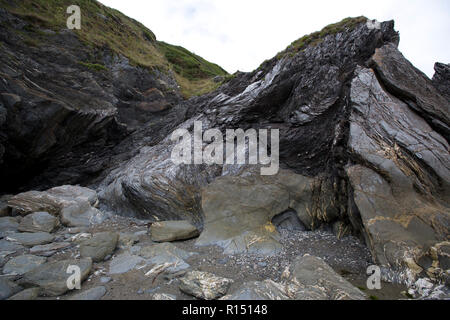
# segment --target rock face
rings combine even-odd
[[[0,39],[5,39],[6,51],[15,49],[24,77],[17,77],[16,67],[0,53],[0,95],[0,152],[3,163],[0,172],[0,180],[5,181],[11,175],[23,172],[17,180],[21,187],[36,185],[42,190],[48,185],[81,182],[92,189],[64,186],[43,191],[31,191],[13,196],[7,203],[11,213],[24,215],[44,211],[57,216],[65,226],[86,226],[103,219],[99,210],[156,221],[184,220],[202,231],[196,245],[219,245],[228,253],[276,254],[280,249],[276,225],[281,228],[286,217],[309,230],[331,228],[338,236],[355,235],[366,241],[376,263],[385,268],[399,271],[406,282],[425,275],[433,280],[448,281],[448,251],[450,209],[450,104],[448,94],[448,65],[437,64],[433,82],[405,59],[398,49],[399,37],[392,21],[372,25],[364,17],[346,20],[294,42],[291,46],[250,73],[237,73],[213,92],[184,101],[180,100],[176,89],[171,98],[159,82],[121,57],[113,58],[108,49],[99,50],[98,54],[112,72],[103,75],[80,71],[75,65],[75,57],[85,54],[72,32],[62,32],[54,37],[71,49],[61,54],[53,45],[32,49],[28,60],[24,47],[14,47],[17,36],[8,37],[9,30],[0,27]],[[279,172],[272,176],[262,176],[259,170],[263,165],[243,164],[175,164],[170,157],[176,142],[170,138],[174,129],[184,129],[192,133],[200,121],[203,130],[215,128],[223,134],[229,129],[279,129]],[[155,257],[154,264],[159,265],[171,259],[185,264],[184,258],[163,256],[158,250],[174,248],[156,246],[143,249],[141,255],[121,254],[111,262],[111,272],[119,273]],[[351,299],[360,297],[359,293],[349,288],[317,261],[306,258],[298,263],[324,269],[327,276],[345,287],[338,296],[318,288],[298,293],[298,298]],[[0,18],[20,30],[20,20],[1,10]],[[275,292],[270,283],[252,283],[249,290],[257,297],[256,288],[266,287]],[[136,109],[152,115],[142,117],[145,126],[136,125],[141,114]],[[67,74],[65,81],[54,74]],[[81,98],[71,101],[76,92]],[[206,140],[201,147],[212,145]],[[164,79],[171,83],[171,74]],[[30,113],[34,108],[43,112]]]
[[[160,221],[152,224],[150,230],[151,236],[153,241],[160,242],[168,242],[173,241],[190,239],[198,236],[200,231],[188,221]]]
[[[435,74],[433,77],[432,82],[433,80],[433,85],[439,90],[441,94],[449,100],[450,100],[450,64],[436,63],[434,68],[435,70]]]

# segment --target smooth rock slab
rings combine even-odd
[[[0,251],[11,251],[15,252],[24,248],[23,246],[17,243],[11,241],[5,240],[7,239],[3,239],[1,240],[0,241]]]
[[[289,271],[290,273],[288,279],[290,283],[290,296],[294,296],[296,300],[365,300],[367,297],[358,289],[338,274],[327,264],[322,259],[309,255],[296,258],[290,267]]]
[[[54,236],[48,233],[44,232],[38,232],[34,233],[18,233],[12,234],[7,237],[7,240],[14,241],[15,241],[25,246],[30,247],[38,245],[46,244],[51,242],[54,240]]]
[[[73,244],[66,242],[56,242],[52,243],[44,245],[38,245],[31,248],[30,251],[31,254],[37,254],[45,252],[49,252],[56,251],[70,247]]]
[[[129,254],[130,253],[126,253],[119,255],[113,259],[110,263],[109,275],[110,274],[119,274],[126,273],[134,269],[139,265],[145,262],[145,259],[142,258],[138,256]]]
[[[50,233],[54,231],[59,225],[59,220],[55,217],[46,212],[37,212],[28,215],[22,219],[18,228],[19,231],[24,232],[45,232]]]
[[[199,232],[197,228],[188,221],[184,220],[178,221],[162,221],[153,223],[150,228],[151,236],[152,240],[156,242],[167,242],[181,240],[185,240],[193,238],[198,236]]]
[[[80,269],[80,282],[84,281],[88,276],[92,267],[92,259],[88,258],[77,260],[65,260],[46,263],[25,274],[22,279],[19,280],[20,284],[26,287],[41,287],[41,295],[46,296],[59,296],[70,290],[67,286],[67,281],[72,274],[68,273],[67,272],[69,266],[78,266]]]
[[[119,237],[118,233],[108,232],[104,232],[102,233],[94,234],[92,238],[84,241],[80,244],[80,253],[82,257],[91,257],[94,262],[98,262],[102,261],[109,255],[113,253],[117,245]]]
[[[3,268],[3,274],[9,274],[22,275],[32,270],[46,262],[46,258],[32,255],[22,255],[10,259]]]
[[[40,292],[40,288],[36,287],[34,288],[32,288],[26,289],[10,297],[8,300],[19,300],[23,301],[28,300],[34,300],[38,297]]]
[[[141,248],[139,255],[144,258],[145,258],[148,265],[159,265],[172,264],[170,267],[166,268],[167,272],[174,273],[183,270],[187,269],[191,266],[184,260],[195,254],[178,248],[174,245],[170,243],[163,243]]]
[[[106,293],[106,288],[103,286],[98,286],[100,287],[95,287],[82,292],[71,297],[69,300],[98,300],[102,298]]]
[[[0,217],[0,232],[13,231],[17,231],[19,226],[19,223],[18,223],[16,218],[12,217]]]
[[[21,291],[22,290],[20,286],[19,286],[13,282],[2,278],[0,278],[0,300],[4,300],[8,298]]]
[[[233,282],[233,280],[216,276],[210,273],[197,271],[191,271],[186,273],[180,280],[179,289],[183,292],[187,294],[191,295],[200,299],[210,300],[219,298],[226,294],[229,288]]]
[[[87,201],[78,201],[66,207],[61,210],[61,221],[65,226],[70,227],[85,227],[89,226],[93,224],[97,224],[101,223],[104,219],[102,212],[95,208]]]
[[[253,281],[244,283],[241,287],[231,294],[228,295],[221,298],[221,300],[288,300],[290,299],[287,295],[283,286],[282,285],[271,280],[266,280],[262,281]]]

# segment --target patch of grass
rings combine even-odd
[[[175,72],[189,80],[195,80],[215,77],[216,76],[223,76],[227,75],[227,72],[217,65],[213,63],[211,63],[180,46],[171,45],[164,42],[157,42],[160,49],[164,54],[166,58],[172,66]]]
[[[158,42],[153,32],[137,21],[128,17],[116,10],[105,6],[94,0],[24,0],[18,1],[0,0],[0,5],[31,24],[28,30],[43,28],[59,31],[66,28],[66,21],[69,16],[66,12],[67,7],[71,5],[78,5],[81,10],[81,30],[73,30],[81,42],[91,47],[109,47],[114,53],[123,55],[129,59],[132,64],[151,70],[156,69],[165,72],[172,70],[177,74],[177,79],[184,78],[179,84],[186,97],[203,93],[206,87],[213,88],[207,79],[220,75],[227,75],[227,72],[215,64],[211,63],[181,47],[173,46],[162,42]]]
[[[379,298],[378,297],[374,295],[370,295],[369,298],[371,300],[379,300]]]
[[[362,291],[365,291],[367,289],[365,287],[359,286],[357,288]]]
[[[95,63],[91,63],[79,61],[78,63],[83,66],[87,68],[92,71],[98,71],[96,72],[106,71],[107,69],[104,65]]]
[[[322,42],[326,36],[330,35],[334,35],[340,32],[346,31],[350,31],[354,30],[357,26],[363,23],[367,22],[368,18],[361,16],[360,17],[350,18],[346,18],[339,22],[334,24],[331,24],[325,27],[320,31],[315,32],[308,35],[306,35],[295,41],[285,50],[279,53],[275,58],[280,59],[287,55],[293,56],[297,53],[303,50],[309,46],[316,46]]]

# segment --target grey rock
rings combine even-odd
[[[42,253],[58,251],[64,249],[68,248],[73,245],[72,244],[67,242],[53,242],[55,243],[49,243],[51,244],[33,246],[30,250],[31,255],[32,254],[42,254]]]
[[[107,256],[112,254],[116,248],[119,237],[118,233],[108,232],[93,234],[92,238],[82,241],[80,245],[80,253],[82,257],[90,257],[95,262],[99,262],[104,260]]]
[[[188,269],[190,266],[185,260],[191,257],[194,253],[183,250],[178,248],[174,245],[170,243],[163,243],[141,248],[139,255],[146,259],[146,264],[154,266],[161,266],[165,264],[172,264],[167,268],[165,269],[167,272],[174,273],[178,272],[182,270]]]
[[[138,256],[129,254],[130,253],[126,253],[119,255],[112,259],[110,262],[109,274],[113,275],[114,274],[121,274],[126,273],[134,269],[138,266],[144,264],[145,264],[145,260],[142,258]]]
[[[21,301],[30,300],[36,300],[38,297],[40,293],[40,288],[36,287],[34,288],[25,289],[7,299],[10,300],[17,300]]]
[[[97,208],[92,207],[88,201],[77,201],[77,202],[66,207],[61,210],[61,221],[65,226],[72,227],[84,227],[89,226],[92,224],[96,224],[101,223],[104,219],[103,214]]]
[[[3,274],[9,274],[22,275],[32,270],[46,262],[46,258],[32,255],[22,255],[10,259],[3,268]]]
[[[26,232],[45,232],[50,233],[54,231],[59,225],[59,220],[55,217],[46,212],[37,212],[28,215],[21,220],[19,227],[18,226],[19,231]]]
[[[67,272],[69,266],[78,266],[80,269],[80,282],[84,281],[88,276],[91,270],[92,265],[92,261],[89,257],[84,259],[48,262],[24,274],[22,279],[18,282],[25,287],[40,287],[41,291],[40,294],[44,296],[59,296],[69,291],[67,284],[67,282],[71,274]]]
[[[0,251],[11,251],[15,252],[23,249],[25,248],[21,245],[15,242],[9,241],[5,239],[1,239],[0,242]]]
[[[87,202],[90,206],[94,206],[98,200],[96,192],[90,189],[82,187],[65,185],[67,186],[56,187],[43,192],[35,191],[31,191],[19,194],[8,200],[8,205],[23,215],[26,215],[35,212],[47,212],[55,216],[59,215],[62,209],[76,204],[80,202],[83,203]]]
[[[108,283],[113,279],[110,277],[101,277],[100,280],[101,283],[104,284]]]
[[[193,238],[198,236],[199,232],[197,228],[188,221],[159,221],[152,224],[150,228],[151,237],[153,241],[158,242],[167,242],[181,240],[185,240]]]
[[[297,257],[291,265],[289,271],[290,271],[289,278],[290,285],[288,289],[289,295],[295,297],[296,300],[364,300],[368,298],[363,293],[338,274],[327,264],[321,259],[310,255],[306,255],[302,257]]]
[[[284,286],[271,280],[265,280],[263,281],[255,281],[247,282],[242,285],[236,290],[232,293],[221,298],[221,300],[287,300],[291,299],[286,294]]]
[[[68,299],[71,300],[100,300],[106,293],[106,288],[102,286],[98,286],[84,291],[80,293],[76,294]]]
[[[22,245],[29,247],[45,244],[52,242],[54,240],[54,236],[48,233],[44,232],[37,232],[33,233],[16,233],[8,235],[7,240],[14,241],[19,243]]]
[[[438,89],[440,93],[450,101],[450,64],[438,63],[436,63],[434,67],[435,71],[435,73],[432,79],[433,85]]]
[[[11,231],[17,231],[19,226],[19,224],[16,218],[12,217],[0,217],[0,232]]]
[[[197,271],[188,271],[186,275],[180,278],[180,282],[179,289],[183,292],[187,294],[191,295],[200,299],[210,300],[217,299],[225,295],[233,282],[233,280],[216,276],[210,273]]]
[[[119,238],[119,246],[122,247],[132,247],[135,243],[139,242],[139,235],[138,235],[131,233],[120,233]]]
[[[301,221],[295,211],[291,209],[291,210],[286,211],[272,218],[272,223],[276,226],[278,230],[282,229],[287,230],[305,231],[307,229],[306,228]]]
[[[22,290],[20,286],[11,281],[1,278],[0,279],[0,300],[3,300],[7,299]]]

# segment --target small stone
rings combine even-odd
[[[156,242],[168,242],[180,240],[185,240],[193,238],[198,236],[199,232],[197,228],[187,221],[162,221],[153,223],[150,228],[151,236],[152,240]]]
[[[101,283],[104,284],[108,283],[113,279],[110,277],[101,277],[100,280]]]
[[[15,231],[14,232],[18,230],[19,224],[16,218],[12,217],[0,217],[0,232],[13,231]]]
[[[155,293],[152,298],[152,300],[176,300],[176,296],[174,295],[162,293]]]
[[[32,255],[22,255],[10,259],[5,265],[3,269],[3,274],[9,274],[22,275],[32,270],[46,262],[46,258]]]
[[[59,220],[55,217],[46,212],[37,212],[26,216],[23,218],[18,228],[19,231],[26,232],[46,232],[50,233],[54,231],[59,225]]]

